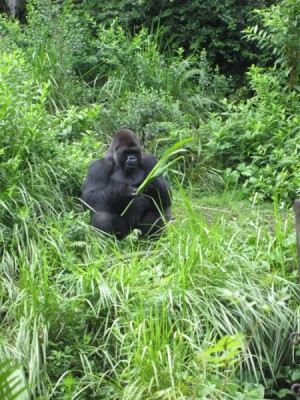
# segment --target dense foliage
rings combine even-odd
[[[261,27],[247,27],[242,34],[254,53],[253,41],[264,49],[266,59],[276,61],[273,67],[253,65],[247,72],[248,89],[230,94],[230,82],[216,66],[212,47],[187,57],[181,48],[163,50],[164,31],[139,26],[136,33],[130,33],[114,17],[107,25],[99,24],[91,13],[85,13],[86,3],[67,1],[57,2],[35,0],[28,3],[26,26],[2,17],[0,21],[0,275],[0,397],[6,400],[13,398],[70,399],[236,399],[253,400],[291,398],[290,385],[300,380],[299,345],[288,342],[290,333],[299,331],[299,289],[297,278],[294,220],[289,206],[299,192],[299,16],[300,0],[282,0],[268,9],[256,11]],[[120,242],[91,229],[87,213],[82,212],[78,199],[89,162],[103,154],[115,130],[126,126],[136,131],[146,149],[159,157],[177,141],[193,137],[187,144],[184,160],[167,172],[174,194],[174,219],[158,241],[137,241],[138,231]],[[165,2],[166,10],[181,10],[183,20],[187,9],[186,4]],[[146,7],[154,7],[154,2],[142,3]],[[126,8],[122,18],[128,18],[130,12]],[[101,12],[110,10],[106,2]]]
[[[260,13],[264,23],[264,30],[258,31],[257,27],[249,28],[246,33],[248,39],[257,40],[261,45],[270,49],[277,56],[274,68],[264,69],[253,66],[248,73],[249,82],[253,94],[249,100],[235,104],[223,101],[223,112],[213,116],[209,122],[210,127],[214,133],[208,144],[210,149],[209,154],[217,155],[221,160],[221,165],[227,167],[225,174],[235,181],[240,179],[244,180],[246,189],[252,196],[257,194],[261,198],[277,198],[290,205],[296,197],[300,195],[300,165],[299,161],[300,121],[300,88],[299,84],[300,46],[299,42],[300,32],[300,2],[284,0],[281,5]]]
[[[198,54],[205,48],[208,53],[208,58],[214,65],[218,65],[222,73],[233,76],[236,84],[241,84],[246,68],[250,66],[252,62],[260,60],[263,64],[268,61],[266,54],[253,45],[250,46],[242,42],[242,32],[248,25],[253,24],[254,16],[251,12],[255,9],[262,9],[276,2],[271,0],[228,0],[224,1],[212,0],[183,2],[179,0],[170,1],[162,0],[141,1],[137,0],[113,0],[109,2],[100,2],[91,0],[86,2],[77,2],[99,23],[107,26],[117,18],[120,25],[130,31],[135,32],[143,27],[150,29],[160,27],[162,32],[161,43],[163,48],[177,49],[181,47],[185,50],[185,55]]]

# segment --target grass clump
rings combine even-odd
[[[164,235],[157,242],[136,241],[133,235],[120,243],[95,231],[85,222],[85,215],[67,212],[43,217],[15,227],[10,243],[1,235],[5,244],[2,256],[2,332],[7,332],[0,342],[0,357],[16,359],[25,366],[31,393],[49,398],[85,398],[93,396],[107,398],[205,398],[209,395],[221,399],[256,396],[262,399],[264,391],[271,388],[282,367],[291,363],[292,349],[281,339],[297,328],[296,306],[298,297],[294,274],[295,258],[293,242],[294,235],[291,215],[282,221],[278,220],[275,230],[272,210],[262,211],[238,201],[228,206],[217,204],[212,211],[190,202],[182,191],[175,193],[175,221],[168,225]],[[283,256],[277,261],[276,246],[281,246]]]

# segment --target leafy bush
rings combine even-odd
[[[240,180],[245,183],[245,189],[253,195],[257,192],[261,199],[277,197],[290,204],[295,197],[299,195],[300,179],[298,171],[300,167],[298,154],[299,130],[299,95],[295,93],[284,92],[281,78],[276,73],[263,71],[254,66],[249,73],[253,90],[256,94],[244,104],[233,105],[223,101],[224,112],[219,116],[213,117],[206,129],[213,129],[213,134],[208,144],[208,149],[220,163],[217,165],[225,167],[225,175],[234,181]]]
[[[151,34],[146,29],[142,29],[133,36],[126,32],[115,20],[109,27],[99,26],[98,31],[98,36],[94,43],[97,50],[95,54],[99,63],[99,76],[109,76],[110,79],[115,78],[122,82],[122,92],[137,92],[141,89],[151,89],[168,95],[175,99],[188,102],[193,95],[198,94],[212,98],[226,93],[228,86],[225,78],[212,69],[207,61],[206,52],[202,52],[199,58],[195,57],[184,58],[183,48],[179,48],[176,52],[162,52],[160,43],[162,34],[160,30]]]
[[[298,29],[297,20],[299,15],[296,11],[300,1],[291,2],[289,12],[284,7],[287,2],[282,0],[282,9],[280,5],[276,8],[277,13],[271,12],[276,9],[273,6],[269,13],[263,12],[266,31],[250,30],[250,38],[257,37],[261,45],[267,41],[269,47],[273,46],[275,53],[280,55],[278,61],[279,65],[266,70],[253,66],[248,73],[253,96],[244,103],[231,104],[224,100],[222,113],[213,115],[207,127],[202,128],[202,132],[208,132],[212,134],[208,141],[207,148],[212,157],[219,160],[219,166],[225,170],[225,175],[235,182],[239,180],[243,182],[247,192],[262,199],[278,198],[285,203],[291,204],[295,197],[300,195],[300,178],[299,147],[300,133],[299,129],[300,121],[299,93],[298,88],[299,75],[295,66],[288,55],[288,51],[295,52],[294,34]],[[285,36],[285,50],[279,47],[284,42],[281,36]],[[290,20],[286,16],[287,12],[289,17],[294,19]],[[289,73],[291,78],[286,80]],[[290,50],[290,45],[294,50]]]
[[[71,107],[67,112],[57,112],[55,116],[48,112],[47,101],[49,99],[50,83],[37,82],[34,77],[34,67],[27,62],[21,50],[16,50],[10,53],[5,52],[4,43],[0,56],[0,105],[0,128],[2,133],[0,137],[1,157],[1,169],[0,178],[1,194],[0,198],[1,208],[1,218],[7,225],[11,227],[26,215],[34,218],[38,215],[52,213],[55,194],[62,200],[55,205],[64,209],[72,201],[70,197],[79,195],[83,177],[93,151],[93,141],[88,148],[84,144],[84,139],[87,135],[99,111],[99,107],[79,110]],[[51,200],[48,195],[50,189],[54,195]],[[64,200],[59,193],[64,193]]]
[[[163,49],[171,48],[176,50],[180,47],[184,48],[185,53],[189,56],[205,48],[208,54],[208,60],[215,65],[218,65],[226,76],[233,76],[241,83],[246,69],[254,60],[266,58],[254,45],[242,42],[242,30],[254,20],[251,11],[255,8],[261,9],[275,2],[271,0],[247,0],[243,1],[227,0],[222,2],[213,0],[183,2],[178,0],[169,1],[161,0],[150,0],[146,2],[138,0],[112,0],[108,2],[100,2],[92,0],[83,3],[83,6],[96,22],[101,25],[109,26],[116,17],[121,26],[131,32],[136,32],[143,27],[150,29],[158,26],[162,32],[160,41]]]
[[[93,58],[88,56],[90,47],[90,33],[88,29],[88,20],[83,12],[77,11],[70,0],[62,3],[40,0],[27,0],[26,26],[14,21],[7,21],[1,16],[0,23],[0,30],[9,49],[14,46],[23,50],[23,55],[32,66],[33,78],[39,82],[50,83],[49,87],[48,106],[53,110],[66,108],[72,104],[81,104],[85,94],[82,88],[82,81],[77,78],[76,73],[81,68],[80,74],[85,74],[93,65]]]
[[[299,0],[280,0],[279,4],[273,5],[266,9],[255,10],[255,12],[263,24],[263,29],[259,29],[258,24],[252,27],[248,27],[244,32],[246,33],[246,38],[250,41],[258,42],[260,49],[266,49],[271,52],[275,59],[275,66],[279,66],[284,75],[289,76],[289,90],[297,89],[299,92],[300,56],[299,46],[300,26],[300,4]]]

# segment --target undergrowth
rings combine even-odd
[[[93,230],[89,225],[88,216],[81,212],[78,205],[73,213],[67,210],[49,215],[27,215],[13,226],[10,237],[1,225],[2,256],[1,271],[2,275],[1,288],[2,296],[0,358],[17,360],[25,369],[31,395],[57,399],[76,398],[170,398],[206,398],[210,396],[222,399],[246,398],[263,399],[264,391],[276,389],[276,381],[283,367],[292,365],[293,351],[287,340],[289,334],[297,329],[297,305],[299,300],[296,282],[293,217],[289,212],[281,218],[275,209],[261,210],[244,202],[222,203],[222,198],[214,208],[189,202],[183,190],[175,190],[175,220],[169,224],[160,240],[151,242],[136,240],[135,234],[121,242]]]

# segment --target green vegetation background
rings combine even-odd
[[[177,1],[160,3],[139,1],[83,2],[27,1],[26,24],[1,16],[0,23],[0,309],[0,395],[1,399],[235,399],[292,399],[291,384],[300,380],[299,345],[289,343],[289,335],[300,330],[293,200],[300,196],[300,107],[299,102],[300,0],[283,0],[276,2],[194,1],[188,6]],[[182,160],[167,173],[174,195],[174,219],[158,241],[137,240],[136,232],[121,243],[90,228],[88,213],[82,211],[78,198],[89,163],[104,153],[115,130],[128,126],[138,134],[145,149],[159,157],[176,142],[193,137]]]

